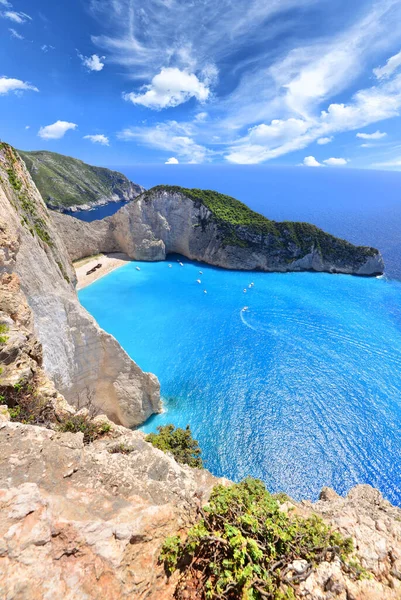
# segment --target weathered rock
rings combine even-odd
[[[41,428],[14,423],[0,423],[0,537],[0,598],[71,600],[138,598],[157,600],[172,598],[173,582],[167,583],[162,566],[158,564],[158,556],[165,537],[184,530],[193,523],[200,503],[206,503],[212,486],[217,482],[209,473],[180,466],[173,459],[144,441],[143,434],[116,427],[112,435],[87,446],[83,445],[82,434],[61,434]],[[133,450],[127,455],[109,452],[118,443],[124,443]]]
[[[339,563],[322,563],[316,570],[300,587],[300,592],[305,593],[310,600],[329,600],[336,598],[343,600],[398,600],[401,596],[401,581],[393,574],[401,568],[401,509],[395,507],[383,498],[379,491],[367,485],[359,485],[350,490],[345,499],[328,488],[324,488],[319,501],[309,507],[302,503],[297,506],[303,515],[317,514],[347,537],[352,537],[361,565],[373,575],[373,579],[354,580],[342,572]]]
[[[127,426],[135,426],[160,409],[159,384],[155,375],[143,373],[122,349],[114,338],[99,328],[96,322],[79,303],[74,289],[75,273],[65,247],[49,218],[47,209],[24,164],[10,146],[3,144],[0,151],[0,275],[3,279],[0,294],[0,310],[5,311],[16,325],[16,329],[9,321],[11,334],[7,360],[21,347],[25,347],[20,364],[20,377],[29,375],[32,350],[27,349],[28,337],[34,333],[43,350],[43,368],[61,394],[72,404],[85,393],[93,395],[96,403],[110,418]],[[21,287],[23,299],[13,289],[13,285]],[[19,278],[13,282],[11,274],[16,274]],[[20,326],[25,325],[25,334]]]

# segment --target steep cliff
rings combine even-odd
[[[50,219],[45,205],[26,168],[16,152],[8,145],[2,144],[0,150],[0,274],[2,278],[1,301],[5,303],[5,294],[11,294],[7,276],[14,275],[18,278],[14,288],[19,287],[33,315],[27,322],[27,335],[35,334],[43,349],[43,369],[67,400],[73,404],[81,394],[93,394],[97,405],[114,421],[129,426],[136,425],[160,409],[159,384],[155,375],[143,373],[122,349],[114,338],[99,328],[95,321],[78,302],[74,288],[75,274],[65,247]],[[14,310],[3,315],[4,327],[12,329],[18,313]],[[22,302],[14,295],[13,302],[17,304]]]
[[[101,252],[121,251],[138,260],[164,260],[168,253],[178,253],[190,258],[228,269],[274,271],[298,271],[309,270],[362,275],[375,275],[383,273],[384,265],[380,253],[374,248],[357,246],[328,234],[308,223],[270,221],[233,198],[211,191],[195,190],[159,185],[128,204],[111,217],[87,224],[63,215],[54,215],[53,219],[73,260]]]
[[[18,151],[24,161],[47,206],[52,209],[62,211],[67,209],[71,211],[85,210],[111,202],[124,201],[131,201],[145,190],[141,186],[128,180],[123,174],[109,169],[92,166],[74,158],[47,151],[36,151],[32,152]]]

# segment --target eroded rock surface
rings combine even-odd
[[[0,425],[0,597],[9,599],[96,600],[117,600],[121,598],[145,598],[155,600],[172,598],[173,582],[168,583],[158,559],[161,546],[166,536],[182,531],[191,525],[196,517],[199,505],[207,501],[211,488],[218,481],[207,472],[180,466],[173,459],[144,441],[143,434],[116,427],[109,437],[84,447],[82,434],[61,434],[38,427],[7,422]],[[116,445],[123,443],[131,449],[131,454],[109,453]]]

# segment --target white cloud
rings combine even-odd
[[[303,165],[309,167],[320,167],[323,165],[317,161],[315,157],[311,156],[307,156],[309,157],[305,157],[303,161]]]
[[[210,91],[206,84],[199,80],[195,74],[175,68],[162,68],[159,74],[153,77],[151,85],[144,86],[144,93],[140,94],[136,94],[132,92],[123,95],[124,99],[133,103],[142,105],[149,108],[159,110],[170,107],[174,107],[185,102],[194,97],[201,102],[205,102],[210,95]]]
[[[89,140],[93,143],[101,144],[102,145],[109,146],[109,138],[103,134],[96,134],[94,135],[87,135],[82,139],[86,139]]]
[[[26,126],[25,127],[26,130],[30,129],[30,125],[28,125]]]
[[[368,133],[361,133],[359,131],[356,135],[357,138],[359,138],[367,140],[376,140],[381,139],[387,136],[387,133],[378,131],[375,132],[370,134]]]
[[[206,112],[201,112],[197,114],[196,114],[195,118],[195,122],[202,122],[206,121],[208,117],[208,113]]]
[[[38,133],[38,136],[45,140],[59,139],[63,137],[68,130],[75,130],[78,125],[70,122],[62,121],[58,120],[58,121],[50,125],[43,127],[41,127]]]
[[[38,88],[28,83],[18,79],[11,78],[5,77],[0,77],[0,95],[5,95],[10,92],[19,93],[25,91],[29,91],[27,90],[38,92]]]
[[[41,50],[46,53],[50,50],[54,50],[55,48],[54,46],[45,44],[41,46]]]
[[[11,34],[11,36],[17,39],[22,40],[24,39],[24,36],[23,36],[16,31],[15,29],[11,28],[9,28],[9,30]]]
[[[10,11],[6,11],[2,13],[3,17],[12,21],[19,24],[22,24],[28,21],[31,21],[32,19],[28,14],[21,12]]]
[[[179,164],[179,162],[177,158],[173,157],[169,158],[165,163],[166,164]]]
[[[320,138],[317,139],[317,143],[320,145],[325,145],[331,142],[332,142],[333,138],[332,136],[328,137],[324,137]]]
[[[0,5],[4,6],[8,8],[10,8],[12,5],[7,1],[9,0],[0,0]]]
[[[93,71],[97,72],[101,71],[104,67],[105,66],[103,62],[102,62],[107,57],[103,56],[100,57],[96,54],[91,55],[93,56],[87,57],[86,57],[78,53],[79,58],[81,59],[82,63],[89,71]]]
[[[357,92],[348,104],[330,104],[327,110],[322,110],[319,117],[311,117],[304,120],[295,119],[304,123],[305,133],[293,136],[279,144],[254,144],[255,140],[252,136],[253,128],[249,130],[248,134],[239,140],[229,148],[226,158],[229,162],[249,164],[263,162],[306,147],[312,142],[320,138],[341,132],[359,129],[379,121],[399,115],[401,107],[401,74],[386,82]],[[285,131],[287,121],[294,122],[293,118],[282,122],[281,128]]]
[[[401,50],[399,53],[389,58],[384,66],[377,68],[373,70],[374,75],[379,79],[385,79],[391,76],[401,65]]]
[[[176,121],[169,121],[157,124],[152,127],[133,127],[125,129],[117,134],[118,139],[126,141],[138,141],[147,146],[170,152],[179,157],[180,162],[189,163],[201,163],[205,161],[211,153],[208,149],[194,141],[191,136],[192,131],[190,125],[177,123]]]
[[[348,162],[346,159],[342,158],[336,158],[332,157],[334,158],[330,158],[323,161],[326,164],[330,166],[343,166],[347,164]]]

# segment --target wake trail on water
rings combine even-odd
[[[253,325],[246,320],[243,309],[240,309],[240,317],[244,325],[257,333],[273,333],[277,334],[279,329],[271,324],[270,320],[278,317],[289,324],[299,326],[306,330],[311,330],[316,331],[324,336],[329,336],[331,339],[342,342],[347,345],[350,345],[361,351],[376,357],[389,361],[397,366],[401,366],[401,354],[384,350],[381,346],[371,343],[364,342],[353,336],[344,332],[340,332],[329,326],[323,324],[319,325],[309,322],[304,319],[291,315],[285,314],[285,311],[277,310],[271,310],[265,320],[267,325],[258,324],[257,326]]]

